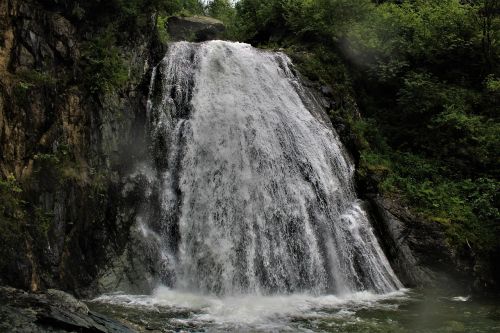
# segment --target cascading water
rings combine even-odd
[[[344,294],[365,290],[381,293],[393,291],[401,287],[375,237],[366,214],[356,197],[353,187],[353,166],[333,129],[312,95],[301,83],[288,58],[280,53],[264,52],[245,44],[220,41],[201,43],[178,42],[171,45],[166,56],[153,72],[148,110],[155,175],[154,188],[156,210],[146,218],[143,228],[154,233],[159,253],[158,274],[162,283],[177,289],[203,293],[228,295],[249,294],[271,294],[305,292],[315,294],[329,293]]]

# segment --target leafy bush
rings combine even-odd
[[[93,94],[109,92],[124,85],[127,81],[128,77],[128,72],[124,61],[121,56],[119,48],[116,45],[116,39],[112,29],[107,29],[104,33],[98,36],[84,45],[84,50],[82,55],[83,61],[83,80],[90,93]]]
[[[157,17],[156,26],[156,30],[158,33],[158,37],[161,43],[166,44],[169,40],[170,39],[166,26],[167,21],[168,17],[162,15],[158,15]]]
[[[208,15],[224,22],[226,28],[225,33],[225,38],[232,39],[238,39],[239,28],[236,23],[236,9],[232,4],[230,0],[213,0],[207,5],[205,10]]]

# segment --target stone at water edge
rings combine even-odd
[[[86,305],[69,294],[59,290],[52,289],[48,290],[44,293],[31,293],[21,290],[9,287],[0,287],[0,332],[85,332],[108,333],[133,333],[135,331],[115,320],[89,310]]]

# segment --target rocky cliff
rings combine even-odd
[[[25,1],[9,0],[0,2],[0,164],[2,207],[0,226],[1,234],[0,283],[33,290],[56,287],[82,294],[88,293],[100,269],[116,253],[120,253],[127,240],[129,228],[134,219],[137,187],[126,178],[134,160],[142,153],[145,104],[147,91],[146,73],[155,59],[155,54],[164,54],[155,45],[155,34],[152,28],[128,36],[116,51],[128,70],[123,84],[105,87],[83,83],[93,59],[88,53],[93,51],[93,38],[100,33],[98,26],[90,26],[74,8],[50,1]]]

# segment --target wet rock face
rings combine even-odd
[[[200,42],[209,40],[220,39],[225,30],[225,26],[221,21],[208,17],[197,16],[189,17],[185,17],[173,16],[168,19],[167,24],[167,30],[172,41],[179,41],[184,40],[196,42]]]
[[[461,261],[447,243],[445,231],[442,225],[420,219],[413,215],[398,202],[380,197],[371,197],[369,201],[373,215],[372,221],[387,255],[398,276],[406,287],[443,288],[447,290],[463,290],[472,287],[471,274],[468,263]]]
[[[83,332],[106,333],[133,333],[135,331],[119,322],[95,312],[89,310],[87,306],[83,302],[79,301],[72,296],[62,291],[51,289],[44,293],[35,294],[12,288],[0,287],[0,331],[5,332],[31,332],[35,333],[40,332]]]
[[[13,233],[17,238],[8,256],[0,255],[0,283],[33,290],[41,290],[53,287],[71,291],[79,295],[97,293],[95,282],[103,267],[122,253],[135,217],[140,188],[124,191],[129,173],[144,147],[143,136],[147,87],[147,71],[156,60],[151,50],[163,56],[165,50],[154,45],[149,32],[136,36],[119,49],[130,71],[126,86],[96,95],[90,94],[81,83],[82,46],[92,38],[89,27],[83,32],[82,24],[63,11],[53,10],[44,1],[32,0],[0,1],[0,177],[3,181],[12,174],[23,191],[19,195],[26,210],[18,222],[22,231]],[[0,228],[3,224],[4,212],[0,210]],[[4,230],[0,229],[0,241],[4,239]]]

